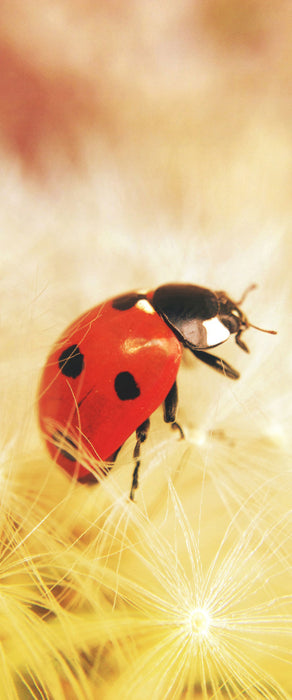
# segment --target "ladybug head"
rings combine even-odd
[[[256,285],[253,285],[246,290],[239,302],[235,302],[227,296],[226,292],[213,292],[209,289],[190,284],[167,284],[159,287],[153,292],[149,293],[148,298],[156,311],[172,329],[184,346],[189,348],[193,351],[212,348],[226,341],[231,334],[235,334],[236,343],[245,351],[249,351],[241,337],[242,332],[251,326],[258,328],[252,325],[240,308],[240,306],[247,294]]]
[[[242,339],[241,336],[244,331],[250,327],[252,327],[258,330],[272,334],[276,334],[276,331],[268,330],[260,328],[249,322],[245,314],[240,308],[240,306],[249,292],[257,287],[254,283],[247,288],[238,302],[235,302],[227,296],[224,291],[215,292],[219,303],[219,308],[218,315],[221,321],[228,329],[230,334],[235,334],[235,341],[245,352],[249,352],[249,349]]]

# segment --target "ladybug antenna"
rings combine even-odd
[[[235,303],[239,306],[243,303],[243,302],[248,294],[252,291],[257,288],[258,284],[252,283],[254,284],[249,285],[243,293],[242,296],[238,302]],[[277,331],[264,329],[257,326],[251,323],[246,319],[245,318],[246,328],[251,327],[265,333],[273,334],[273,335],[277,334]]]
[[[253,283],[254,284],[249,285],[243,293],[239,301],[237,302],[236,303],[237,306],[240,306],[243,302],[250,291],[252,291],[257,288],[258,285]]]
[[[275,335],[277,334],[277,331],[273,330],[270,330],[264,329],[253,324],[249,322],[248,323],[248,327],[251,327],[260,331],[263,332]]]
[[[243,312],[241,311],[240,306],[246,297],[248,293],[258,286],[255,284],[251,284],[244,292],[241,298],[237,303],[237,311],[241,320],[241,324],[235,336],[235,340],[239,347],[246,352],[250,352],[248,348],[241,338],[243,332],[250,327],[263,332],[275,335],[278,331],[264,329],[257,326],[249,322],[249,321]]]

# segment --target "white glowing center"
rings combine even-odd
[[[192,635],[200,639],[204,638],[208,633],[211,623],[211,619],[210,615],[206,609],[200,608],[196,608],[191,612],[190,617],[190,622]]]
[[[229,338],[230,333],[226,326],[216,317],[203,321],[202,325],[203,325],[206,331],[207,335],[207,344],[209,347],[214,346],[223,342]]]

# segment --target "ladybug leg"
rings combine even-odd
[[[235,341],[240,348],[246,352],[249,353],[249,349],[242,339],[241,340],[241,335],[244,329],[242,329],[238,331],[235,337]]]
[[[140,463],[140,447],[142,443],[146,440],[150,424],[150,421],[148,417],[136,430],[136,435],[137,441],[133,453],[133,457],[136,461],[135,466],[132,477],[132,482],[130,494],[130,500],[134,501],[134,495],[135,491],[138,487],[138,478]]]
[[[240,374],[226,362],[222,359],[216,356],[210,354],[206,352],[200,350],[200,351],[189,348],[196,357],[215,369],[225,376],[232,379],[238,379],[240,376]]]
[[[171,427],[174,429],[178,429],[180,433],[180,438],[182,439],[184,438],[184,434],[182,429],[178,422],[175,420],[178,401],[177,383],[175,381],[169,392],[166,397],[163,405],[164,413],[164,421],[167,423],[171,423]]]

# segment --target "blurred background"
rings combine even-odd
[[[291,212],[291,56],[292,10],[290,1],[275,4],[266,0],[182,0],[158,6],[133,0],[122,5],[116,0],[61,0],[45,1],[2,0],[0,13],[1,215],[2,252],[11,250],[18,273],[23,253],[37,262],[38,273],[33,275],[37,293],[48,284],[47,295],[55,295],[54,287],[62,282],[60,305],[69,303],[65,295],[91,297],[94,284],[96,297],[141,283],[151,285],[165,278],[199,280],[211,285],[227,283],[234,264],[237,280],[241,263],[250,268],[243,274],[246,284],[266,266],[275,254],[272,242],[288,235]],[[243,249],[254,241],[260,241],[257,256],[242,262]]]

